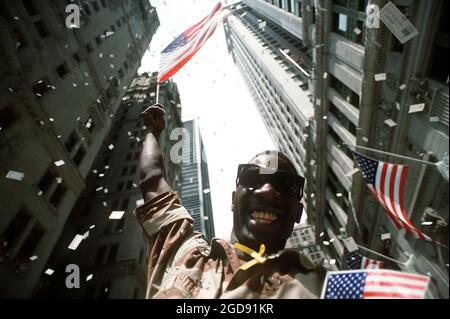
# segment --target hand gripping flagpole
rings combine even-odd
[[[158,80],[157,79],[156,90],[156,103],[154,104],[158,104],[159,102],[159,96],[160,84]]]

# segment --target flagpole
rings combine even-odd
[[[358,145],[354,145],[345,143],[344,144],[350,147],[353,147],[374,152],[375,153],[392,156],[396,157],[415,162],[427,165],[436,166],[436,163],[426,161],[417,159],[410,157],[393,153],[383,151],[371,148]]]
[[[376,255],[385,259],[393,262],[399,264],[403,265],[407,265],[407,260],[406,262],[402,262],[389,257],[377,252],[365,247],[358,244],[356,245],[361,249]]]
[[[156,103],[154,104],[158,104],[159,100],[159,94],[160,84],[161,83],[157,82],[156,91]]]

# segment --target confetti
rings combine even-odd
[[[429,118],[429,121],[432,122],[439,122],[440,120],[439,116],[433,116]]]
[[[327,79],[328,75],[327,71],[326,73],[325,71],[323,74],[323,79]]]
[[[110,58],[114,58],[114,54],[110,54]]]
[[[34,261],[34,260],[38,259],[38,256],[34,255],[30,257],[29,258],[30,261]]]
[[[329,262],[330,265],[335,265],[336,261],[336,259],[331,259]]]
[[[48,268],[45,272],[45,274],[50,276],[51,275],[54,273],[54,272],[55,271],[50,268]]]
[[[97,174],[98,172],[95,168],[92,172],[92,173]]]
[[[363,136],[362,139],[363,141],[367,143],[369,140],[367,137]]]
[[[54,122],[54,119],[53,118],[49,118],[50,123],[51,122]]]
[[[89,274],[86,278],[86,281],[88,281],[92,279],[93,278],[93,274]]]
[[[400,103],[399,102],[395,102],[396,109],[399,111],[400,111]]]
[[[388,125],[390,127],[394,127],[398,124],[396,122],[391,119],[388,119],[383,122]]]
[[[112,144],[111,143],[108,147],[110,150],[114,149],[114,145]]]
[[[61,160],[54,162],[55,166],[59,167],[60,166],[64,165],[66,163],[62,160]]]
[[[208,189],[204,189],[203,192],[205,194],[209,193],[210,191],[209,187]]]
[[[56,180],[58,184],[61,184],[62,182],[62,178],[58,177],[57,176]]]
[[[342,197],[344,195],[341,193],[336,193],[337,198],[338,197]]]
[[[107,207],[107,202],[103,202],[103,206],[106,207]]]
[[[75,83],[71,84],[74,86],[72,87],[77,87],[77,84]]]
[[[103,54],[101,53],[99,53],[99,58],[102,58],[103,56]]]
[[[104,168],[106,170],[107,170],[111,167],[109,165],[105,165]]]
[[[324,236],[324,232],[321,232],[319,235],[319,237],[323,237]]]
[[[19,181],[22,181],[24,177],[24,173],[12,170],[11,170],[7,173],[6,178]]]
[[[323,119],[326,120],[327,118],[327,116],[323,116]]]
[[[84,240],[88,238],[89,236],[89,230],[87,231],[82,235],[83,239]]]
[[[414,113],[423,111],[425,107],[425,103],[419,103],[421,104],[416,104],[410,105],[409,110],[408,114],[409,113]]]
[[[95,225],[91,225],[89,228],[90,230],[91,228],[91,230],[95,228]]]
[[[136,201],[136,206],[140,206],[140,205],[144,204],[144,199],[140,199]]]
[[[98,177],[100,177],[100,178],[105,176],[105,174],[103,173],[99,174]]]
[[[354,33],[358,35],[362,32],[359,28],[356,27],[353,29]]]
[[[98,191],[99,191],[103,189],[103,187],[99,187],[95,190]]]
[[[350,237],[343,239],[343,243],[345,247],[346,247],[349,252],[357,251],[358,249],[358,247],[353,237]]]
[[[421,225],[428,226],[433,224],[433,222],[429,221],[424,221],[426,222],[422,222]]]
[[[359,168],[355,168],[353,169],[344,175],[347,177],[349,177],[353,175],[359,171]]]
[[[105,188],[104,191],[105,195],[106,194],[109,192],[108,188]]]
[[[115,33],[111,31],[107,31],[105,35],[107,37],[108,37],[114,34]]]
[[[40,191],[36,194],[39,196],[40,196],[44,193],[43,192],[42,190],[38,190]]]
[[[72,250],[76,250],[83,239],[83,235],[76,234],[74,238],[68,247],[68,248]]]
[[[112,211],[111,215],[110,213],[109,219],[121,219],[125,213],[125,211]]]
[[[391,234],[389,233],[384,233],[382,234],[381,235],[381,240],[387,240],[391,238]]]
[[[329,242],[327,241],[323,241],[323,245],[324,245],[328,246],[329,244]]]
[[[375,81],[382,81],[386,80],[386,73],[379,73],[381,74],[376,74],[374,75]]]
[[[403,85],[402,83],[399,87],[400,90],[404,90],[407,86],[407,85],[403,83]]]

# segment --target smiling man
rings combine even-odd
[[[274,151],[268,151],[258,154],[247,164],[239,165],[236,180],[236,190],[232,193],[233,229],[231,240],[213,239],[209,245],[202,234],[193,230],[193,220],[164,178],[163,160],[158,142],[161,131],[165,128],[164,111],[162,105],[155,105],[148,108],[143,114],[144,120],[150,131],[146,137],[140,160],[141,188],[145,203],[135,209],[136,217],[149,241],[147,298],[317,298],[320,293],[324,275],[321,268],[317,268],[311,260],[294,249],[284,249],[287,238],[291,235],[295,221],[299,223],[303,207],[300,202],[303,192],[304,178],[298,175],[293,165],[285,155]]]

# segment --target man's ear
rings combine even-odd
[[[300,221],[303,211],[303,207],[304,207],[302,203],[299,203],[299,208],[296,215],[296,219],[295,221],[296,223],[300,223]]]

